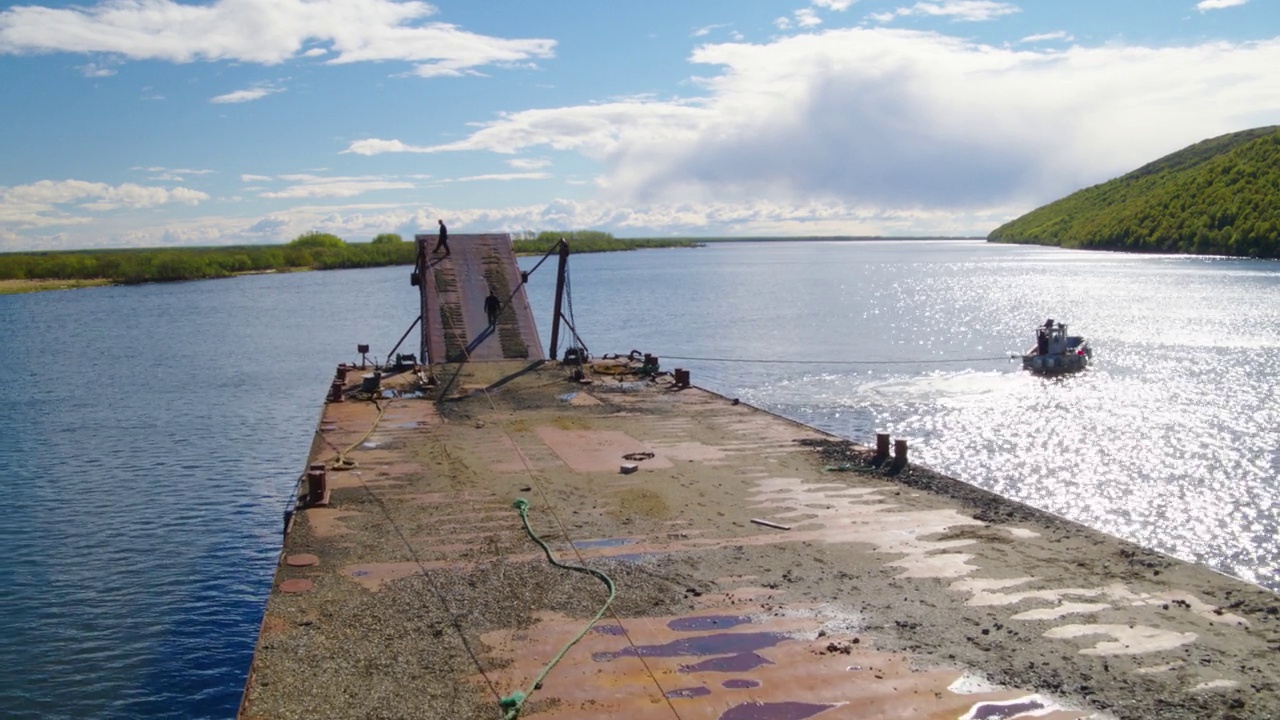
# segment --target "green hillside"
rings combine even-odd
[[[1271,126],[1234,133],[1206,140],[1167,156],[1116,179],[1077,192],[1035,210],[996,229],[988,236],[989,241],[1054,245],[1076,248],[1280,258],[1280,126]]]

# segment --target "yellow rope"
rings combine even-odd
[[[378,414],[368,431],[357,441],[345,450],[339,450],[336,457],[330,464],[330,469],[341,471],[350,470],[357,467],[357,463],[353,460],[346,459],[346,455],[354,450],[368,439],[376,429],[385,412],[385,408],[378,402],[376,398],[371,396],[370,400],[378,410]]]

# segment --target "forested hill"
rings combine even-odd
[[[1280,258],[1280,126],[1271,126],[1234,133],[1206,140],[1167,156],[1116,179],[1080,191],[1035,210],[994,230],[988,237],[989,241],[1042,244],[1076,248]]]

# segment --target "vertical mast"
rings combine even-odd
[[[567,273],[567,265],[569,254],[569,246],[566,239],[562,238],[559,242],[559,259],[554,304],[554,316],[552,321],[549,357],[552,361],[557,359],[559,332],[559,328],[561,320],[562,304]]]

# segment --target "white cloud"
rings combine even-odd
[[[504,115],[497,121],[480,124],[480,129],[465,139],[452,143],[434,146],[409,145],[398,140],[371,139],[355,141],[344,152],[368,155],[387,153],[429,153],[474,150],[485,150],[510,155],[524,148],[545,145],[557,150],[573,150],[595,159],[606,159],[633,142],[661,142],[678,134],[687,138],[707,111],[679,101],[666,102],[633,100],[567,108],[529,110]]]
[[[134,166],[132,170],[149,173],[148,180],[163,182],[183,182],[188,175],[201,176],[214,173],[214,170],[187,168],[168,168],[159,166],[143,167]]]
[[[154,173],[171,173],[187,175],[203,175],[212,174],[216,171],[209,169],[183,168],[169,168],[161,166],[151,166],[145,167],[139,166],[135,166],[130,169]]]
[[[86,223],[93,220],[83,214],[125,208],[137,210],[170,204],[195,205],[210,198],[206,193],[182,187],[172,189],[128,183],[113,186],[108,184],[75,180],[50,181],[44,180],[32,184],[0,188],[0,226],[23,228]]]
[[[967,21],[972,22],[992,20],[998,17],[1020,12],[1020,8],[1010,3],[987,0],[944,0],[940,2],[918,2],[909,7],[902,7],[890,12],[875,13],[868,16],[872,20],[883,23],[899,16],[920,16],[949,17],[957,21]]]
[[[374,138],[369,138],[352,142],[347,149],[340,151],[344,154],[348,153],[368,156],[389,153],[428,153],[434,151],[429,147],[408,145],[398,140],[385,140]]]
[[[524,173],[505,173],[477,175],[457,178],[455,182],[494,181],[530,180],[547,179],[552,177],[549,173],[541,172],[526,172]]]
[[[114,68],[94,63],[89,63],[79,68],[81,72],[85,77],[96,78],[113,76],[118,73]]]
[[[293,184],[281,190],[261,192],[260,197],[271,199],[296,199],[333,197],[340,198],[353,197],[373,191],[411,189],[415,187],[414,183],[371,176],[347,177],[329,177],[306,174],[281,175],[279,179]]]
[[[698,28],[691,33],[692,37],[703,37],[708,35],[713,31],[721,28],[728,27],[728,24],[713,24]]]
[[[1065,31],[1057,31],[1055,32],[1038,34],[1027,36],[1018,41],[1021,44],[1037,43],[1047,41],[1060,40],[1069,42],[1075,39]]]
[[[1195,6],[1199,11],[1204,12],[1210,10],[1241,6],[1247,3],[1249,0],[1203,0]]]
[[[810,8],[804,8],[795,11],[796,25],[803,28],[814,27],[822,23],[822,19],[818,17],[816,12]]]
[[[239,177],[241,181],[247,183],[257,183],[271,181],[273,178],[269,176],[250,174],[243,174]]]
[[[792,25],[792,22],[790,18],[783,16],[775,19],[773,23],[777,28],[783,30],[790,29]]]
[[[1033,206],[1124,172],[1206,137],[1273,122],[1280,109],[1280,76],[1268,69],[1280,65],[1280,41],[1156,48],[1109,45],[1048,51],[1001,49],[934,33],[881,29],[849,29],[784,38],[768,44],[719,44],[700,47],[691,60],[721,69],[704,83],[706,97],[670,101],[642,100],[505,113],[457,142],[420,147],[395,140],[356,141],[349,153],[485,151],[510,154],[541,147],[576,152],[603,163],[602,198],[626,207],[676,201],[733,204],[763,197],[794,203],[830,202],[902,212],[928,207],[956,213],[993,212],[993,208]]]
[[[822,7],[830,10],[843,12],[858,0],[813,0],[812,3],[814,7]]]
[[[535,170],[549,166],[552,164],[550,160],[543,158],[515,158],[507,161],[508,165],[519,170]]]
[[[233,104],[254,101],[275,93],[283,92],[282,88],[267,86],[261,86],[253,88],[235,91],[214,97],[210,99],[210,103],[221,104]]]
[[[274,65],[302,55],[310,57],[319,49],[337,53],[328,63],[402,61],[416,64],[411,73],[426,77],[467,74],[477,67],[552,57],[556,41],[545,39],[505,39],[471,33],[451,24],[427,21],[437,10],[425,2],[398,2],[394,0],[218,0],[206,5],[185,4],[168,0],[103,0],[90,7],[15,6],[0,12],[0,54],[50,53],[107,53],[119,58],[175,62],[224,61]]]

